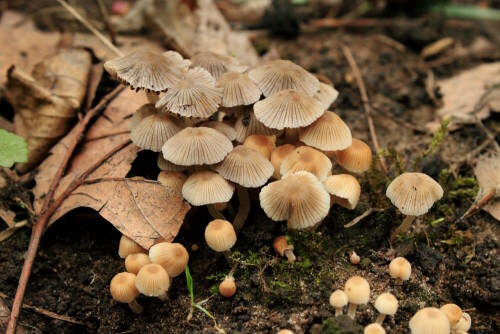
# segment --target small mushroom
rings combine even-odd
[[[154,103],[150,103],[142,106],[133,114],[130,120],[129,124],[129,128],[131,131],[145,118],[152,115],[157,113],[157,111],[154,105]]]
[[[294,248],[294,246],[293,245],[289,245],[287,241],[285,236],[279,236],[275,238],[273,242],[273,246],[275,250],[279,255],[283,257],[286,256],[288,260],[288,262],[292,264],[296,261],[296,257],[293,252]]]
[[[364,328],[364,334],[386,334],[386,332],[385,330],[380,324],[376,323],[372,323]]]
[[[302,146],[297,148],[286,157],[281,163],[280,172],[283,177],[290,175],[299,171],[306,171],[313,174],[321,181],[325,180],[332,169],[332,164],[330,159],[320,151],[307,146]]]
[[[152,297],[157,297],[162,300],[167,299],[166,294],[169,288],[170,284],[170,279],[168,274],[164,268],[158,264],[152,263],[142,267],[139,271],[136,277],[135,285],[139,292],[147,296]]]
[[[409,323],[409,327],[411,331],[411,334],[446,334],[450,333],[450,325],[448,320],[445,314],[437,308],[430,307],[419,310],[410,320]]]
[[[114,300],[121,303],[127,303],[132,311],[139,314],[143,312],[143,308],[136,300],[139,294],[139,292],[135,285],[136,275],[132,273],[126,272],[116,274],[111,281],[110,286],[110,292]]]
[[[361,187],[358,181],[354,176],[347,174],[330,175],[322,182],[326,190],[330,195],[330,206],[336,204],[348,209],[353,210],[357,205],[361,192]]]
[[[468,332],[470,330],[472,322],[471,323],[471,318],[469,314],[465,312],[462,312],[460,319],[457,324],[452,327],[452,333],[459,333],[460,331],[464,332]]]
[[[360,256],[354,251],[353,251],[350,256],[350,260],[351,264],[356,265],[358,265],[360,262]]]
[[[389,273],[391,277],[395,279],[395,285],[398,290],[401,290],[402,282],[409,279],[411,275],[411,266],[410,262],[403,257],[397,257],[392,260],[389,265]]]
[[[146,265],[151,263],[151,262],[148,255],[143,253],[139,253],[135,254],[130,254],[126,257],[125,261],[125,265],[127,272],[132,273],[136,275],[142,267]]]
[[[155,113],[146,117],[139,122],[130,133],[130,138],[135,145],[144,149],[156,152],[160,152],[164,143],[184,128],[184,124],[178,119],[170,115]]]
[[[460,307],[458,305],[454,304],[446,304],[442,306],[441,305],[440,309],[446,316],[448,318],[450,325],[452,328],[458,323],[462,316],[462,311]]]
[[[171,278],[179,276],[180,274],[184,273],[186,265],[188,264],[189,259],[189,255],[183,244],[177,243],[162,242],[152,246],[149,251],[149,257],[152,263],[160,264],[166,271]]]
[[[201,52],[192,57],[191,61],[193,67],[198,66],[203,68],[207,70],[215,79],[219,79],[224,73],[229,72],[237,72],[241,73],[245,72],[249,68],[245,65],[240,65],[239,61],[236,58],[211,52]]]
[[[352,137],[350,129],[340,117],[333,112],[325,111],[322,116],[306,127],[300,128],[298,130],[299,139],[307,145],[323,151],[336,151],[348,149],[352,144]]]
[[[380,295],[376,298],[375,305],[376,310],[380,313],[375,322],[381,325],[387,316],[393,316],[397,312],[398,306],[398,302],[395,296],[390,293],[384,293]]]
[[[271,156],[272,151],[276,148],[276,136],[274,135],[269,136],[261,135],[249,135],[245,140],[243,144],[244,147],[247,147],[258,152],[264,156],[269,161]]]
[[[230,257],[229,250],[233,247],[237,240],[237,236],[232,224],[226,220],[217,219],[210,222],[207,226],[205,230],[205,239],[209,247],[217,252],[222,252],[226,259],[229,264],[232,264],[232,260]]]
[[[342,316],[343,312],[342,308],[348,304],[348,298],[345,292],[341,290],[335,290],[330,296],[329,301],[331,306],[335,308],[335,316],[337,317]]]
[[[226,276],[224,280],[220,283],[219,287],[219,291],[222,296],[228,298],[232,297],[235,293],[237,288],[236,285],[234,278],[231,276]]]
[[[274,172],[272,176],[275,179],[281,179],[281,175],[280,170],[282,161],[292,152],[293,152],[296,148],[297,147],[291,144],[285,144],[276,148],[272,151],[270,160],[274,168]]]
[[[211,121],[207,122],[202,122],[196,125],[199,127],[205,127],[212,128],[218,131],[226,136],[231,142],[235,140],[236,138],[236,132],[232,125],[233,124],[228,124],[228,122],[222,121],[224,122],[214,121]]]
[[[180,193],[182,192],[182,188],[187,178],[187,177],[184,173],[180,172],[166,171],[162,171],[158,174],[157,179],[162,185],[176,190],[176,191]]]
[[[319,84],[319,88],[317,92],[315,93],[313,97],[322,103],[325,110],[329,108],[333,102],[338,98],[339,92],[331,85],[320,81]]]
[[[164,158],[162,152],[160,152],[158,156],[157,163],[158,168],[163,171],[180,172],[186,171],[188,168],[187,166],[183,166],[174,164]]]
[[[356,309],[358,305],[363,305],[368,303],[370,295],[370,289],[369,284],[366,279],[359,276],[354,276],[349,278],[345,285],[344,290],[348,298],[349,303],[349,307],[347,315],[352,319],[354,319],[356,315]]]
[[[291,330],[285,329],[281,329],[283,330],[280,330],[276,333],[279,334],[294,334]]]
[[[227,72],[218,77],[217,84],[223,89],[221,106],[226,107],[233,107],[253,104],[259,100],[262,93],[255,83],[246,74],[235,72]]]
[[[362,173],[366,171],[370,168],[372,160],[372,153],[370,148],[367,144],[360,140],[352,137],[352,144],[347,148],[343,150],[337,152],[337,163],[345,169],[350,172],[355,173]]]
[[[147,254],[147,250],[142,247],[134,241],[124,235],[122,235],[122,236],[119,243],[119,248],[118,252],[119,256],[123,259],[127,257],[127,256],[131,254],[142,253]]]

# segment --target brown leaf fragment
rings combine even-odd
[[[495,155],[489,156],[484,155],[478,158],[474,171],[478,181],[480,188],[475,201],[480,201],[491,189],[500,185],[500,157]],[[487,212],[500,222],[500,199],[496,198],[483,208]]]

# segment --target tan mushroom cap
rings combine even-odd
[[[237,236],[232,224],[226,220],[217,219],[210,222],[207,226],[205,230],[205,239],[209,247],[214,250],[218,252],[222,252],[227,251],[234,246],[237,240]]]
[[[247,147],[256,151],[262,154],[266,159],[270,160],[271,153],[276,147],[276,136],[274,135],[269,136],[261,135],[251,135],[246,138],[243,144],[243,146]]]
[[[110,284],[110,291],[112,298],[118,302],[123,303],[130,303],[135,300],[138,296],[139,292],[135,285],[136,275],[133,273],[125,272],[121,272],[114,276]]]
[[[141,253],[137,253],[135,254],[130,254],[126,257],[125,262],[125,266],[126,270],[130,273],[137,274],[142,267],[150,263],[151,263],[147,254]]]
[[[352,145],[347,148],[347,149],[337,152],[337,163],[347,170],[354,173],[361,173],[369,169],[371,165],[372,159],[372,153],[370,148],[367,144],[360,140],[352,137]]]
[[[154,104],[146,104],[142,106],[131,116],[129,124],[129,129],[132,130],[145,118],[152,115],[157,113],[157,111]]]
[[[412,334],[446,334],[450,333],[450,325],[448,320],[446,316],[443,312],[436,308],[432,307],[428,307],[420,310],[410,319],[409,323],[409,327]]]
[[[166,271],[170,277],[176,277],[183,273],[187,264],[189,260],[189,255],[185,247],[181,244],[177,243],[162,242],[152,246],[149,251],[149,258],[153,264],[154,263],[161,265]]]
[[[458,323],[462,316],[462,311],[460,307],[458,305],[454,304],[446,304],[442,306],[441,305],[440,309],[446,316],[448,319],[451,327],[453,327]]]
[[[312,147],[325,151],[334,151],[343,150],[352,145],[352,137],[350,129],[338,115],[333,112],[325,111],[324,114],[310,125],[304,128],[299,128],[298,132],[299,134],[299,139],[306,144]]]
[[[355,208],[358,202],[360,196],[361,190],[360,185],[358,181],[354,176],[347,174],[341,174],[337,175],[328,176],[323,182],[324,187],[331,197],[331,205],[335,204],[335,203],[343,207],[351,210]]]
[[[155,92],[162,92],[176,85],[183,75],[183,69],[190,65],[190,61],[183,59],[181,55],[173,51],[168,51],[161,55],[143,51],[137,51],[124,57],[117,58],[106,62],[103,67],[114,77],[126,84],[137,90],[144,89]]]
[[[283,145],[278,147],[272,151],[270,160],[273,165],[274,169],[273,178],[278,179],[282,178],[281,177],[281,172],[280,174],[281,165],[282,161],[292,152],[296,149],[296,146],[295,146],[291,144],[285,144]]]
[[[261,154],[249,148],[240,145],[235,147],[224,159],[223,161],[213,167],[224,179],[234,182],[248,188],[260,187],[266,183],[273,173],[274,169],[271,163]]]
[[[463,311],[460,319],[457,324],[453,327],[453,330],[460,332],[460,331],[467,332],[470,330],[471,326],[471,318],[469,314]]]
[[[188,127],[179,132],[167,141],[162,147],[163,157],[167,160],[178,165],[189,166],[207,164],[214,164],[222,161],[227,154],[232,150],[233,146],[231,142],[225,135],[211,128],[201,127],[192,128]]]
[[[158,156],[157,163],[159,169],[163,171],[180,172],[186,171],[187,170],[187,166],[182,166],[174,164],[164,159],[163,154],[161,151]]]
[[[395,296],[390,293],[383,293],[377,297],[374,305],[376,310],[381,314],[393,316],[397,311],[398,307],[398,301]]]
[[[219,79],[224,73],[229,72],[237,72],[241,73],[245,72],[249,67],[245,65],[240,65],[238,60],[236,58],[211,52],[201,52],[192,57],[192,66],[198,66],[203,68],[207,70],[215,79]]]
[[[266,97],[284,90],[292,89],[303,93],[311,97],[319,90],[319,80],[313,75],[301,67],[288,60],[275,60],[263,65],[256,67],[249,72],[250,79],[254,81]]]
[[[389,265],[389,273],[392,278],[396,279],[400,279],[404,281],[408,280],[410,278],[411,274],[411,265],[408,260],[407,260],[403,257],[397,257],[392,260]]]
[[[156,113],[146,117],[131,131],[130,138],[135,145],[145,149],[154,151],[155,152],[160,152],[164,143],[185,127],[180,120],[169,115]]]
[[[205,118],[210,116],[216,112],[221,102],[222,88],[216,87],[215,80],[208,71],[200,67],[196,67],[187,71],[179,82],[165,93],[156,103],[156,108],[186,117]]]
[[[199,124],[197,126],[212,128],[220,132],[226,136],[230,141],[234,141],[236,138],[236,132],[234,128],[229,124],[225,122],[214,121],[211,121],[207,122],[203,122]]]
[[[141,268],[137,275],[135,283],[137,289],[143,294],[150,297],[156,297],[164,295],[167,292],[170,285],[170,279],[168,274],[164,268],[160,264],[151,263]]]
[[[287,220],[289,229],[301,229],[311,227],[322,221],[328,213],[329,209],[329,196],[321,183],[313,174],[304,171],[300,171],[280,180],[273,182],[262,188],[259,196],[261,206],[268,217],[275,221],[280,221]]]
[[[241,114],[237,119],[234,127],[236,132],[236,142],[243,143],[246,138],[251,135],[257,134],[266,135],[275,135],[278,137],[282,135],[283,130],[271,129],[267,127],[255,117],[254,111],[248,111],[247,115]]]
[[[212,171],[200,171],[189,176],[182,187],[182,195],[191,205],[198,206],[219,203],[227,202],[232,198],[235,189],[234,185],[229,182],[220,175]]]
[[[388,187],[386,191],[386,195],[391,201],[403,214],[411,216],[417,216],[425,214],[433,205],[437,201],[443,197],[443,189],[439,184],[426,174],[420,173],[404,173],[394,179]]]
[[[332,307],[337,308],[341,308],[347,305],[348,303],[348,298],[344,291],[340,290],[336,290],[330,295],[329,300],[329,302]]]
[[[369,300],[370,293],[370,289],[368,281],[362,277],[358,276],[353,276],[347,280],[345,285],[344,290],[348,298],[349,303],[360,305],[367,304]]]
[[[225,276],[227,277],[220,283],[219,287],[219,291],[222,296],[226,298],[230,298],[231,297],[235,294],[237,287],[235,282],[234,277],[230,276],[229,277]]]
[[[285,236],[284,235],[276,237],[273,241],[273,247],[276,252],[281,256],[285,256],[285,251],[288,250],[293,250],[294,248],[294,246],[293,245],[289,245],[287,240]]]
[[[339,92],[331,85],[321,82],[319,84],[319,90],[315,93],[313,97],[322,103],[325,110],[329,108],[333,102],[338,98]]]
[[[142,247],[134,241],[124,235],[122,235],[119,244],[119,248],[118,253],[120,257],[120,258],[124,259],[125,258],[130,254],[143,253],[147,254],[147,250]]]
[[[187,176],[183,173],[181,172],[163,171],[158,174],[157,179],[161,184],[167,187],[174,189],[181,194],[183,185],[187,178]]]
[[[283,329],[279,331],[278,330],[277,334],[294,334],[294,332],[290,330],[286,329]]]
[[[364,334],[386,334],[386,333],[385,329],[379,324],[377,323],[373,323],[371,324],[370,324],[364,328]]]
[[[262,93],[255,83],[247,76],[249,75],[236,72],[226,72],[218,78],[217,85],[223,89],[221,106],[226,107],[232,107],[253,104],[259,100]]]
[[[281,163],[280,172],[283,177],[285,177],[293,173],[300,171],[306,171],[313,174],[321,181],[325,180],[328,174],[332,169],[332,164],[329,158],[321,152],[313,148],[306,146],[302,146],[297,148],[286,157]]]
[[[257,119],[266,126],[273,129],[296,128],[308,126],[324,114],[324,110],[322,104],[317,100],[303,93],[293,90],[283,90],[264,99],[258,102],[254,106],[254,113]]]

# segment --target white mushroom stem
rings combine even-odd
[[[384,320],[385,320],[386,316],[385,314],[379,314],[379,315],[376,320],[376,323],[380,324],[381,326]]]
[[[354,320],[354,319],[356,315],[357,304],[349,303],[348,312],[347,314],[350,318]]]
[[[208,204],[207,207],[209,213],[212,217],[214,219],[219,219],[226,220],[226,219],[222,213],[215,208],[213,204]]]
[[[295,262],[296,258],[296,256],[294,254],[292,249],[288,249],[284,251],[284,254],[287,258],[289,263],[293,264]]]
[[[139,314],[143,313],[144,309],[137,301],[137,300],[134,299],[132,302],[128,303],[129,306],[131,310],[135,313]]]
[[[415,218],[415,216],[406,216],[405,218],[398,228],[395,229],[391,235],[391,241],[397,240],[396,239],[398,234],[404,233],[409,230],[410,227],[412,223]]]
[[[336,308],[335,309],[335,316],[338,317],[342,315],[343,313],[342,307],[338,307]]]
[[[149,103],[156,103],[159,99],[159,97],[157,93],[152,91],[146,90],[145,89],[145,94],[147,99]]]
[[[250,209],[250,201],[247,189],[240,185],[236,183],[236,190],[238,195],[239,203],[239,207],[233,222],[233,226],[237,235],[241,231],[248,216]]]

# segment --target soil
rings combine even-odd
[[[440,205],[436,205],[427,216],[417,220],[410,234],[391,246],[388,241],[389,233],[403,218],[390,204],[384,195],[386,181],[374,163],[374,169],[360,177],[363,193],[358,206],[353,212],[335,206],[323,223],[315,231],[289,232],[283,224],[270,221],[254,201],[249,219],[231,254],[240,264],[235,273],[238,290],[234,298],[224,299],[217,292],[218,284],[231,269],[224,257],[210,250],[204,241],[204,228],[210,219],[204,208],[190,215],[176,240],[187,247],[190,257],[189,267],[193,277],[195,302],[208,299],[204,306],[215,318],[219,327],[230,333],[276,333],[279,329],[288,328],[297,333],[362,333],[362,327],[375,320],[374,299],[379,293],[393,291],[401,303],[396,317],[386,320],[384,327],[391,333],[408,333],[407,325],[411,316],[422,307],[456,303],[471,314],[473,324],[470,333],[498,333],[500,329],[500,289],[499,224],[483,211],[462,223],[453,223],[473,202],[477,189],[470,164],[456,164],[453,157],[465,155],[485,139],[473,125],[446,136],[439,154],[424,159],[419,167],[440,181],[445,189],[459,191],[447,192]],[[467,48],[480,36],[487,38],[494,47],[489,52],[470,55],[433,69],[437,78],[445,78],[486,61],[498,61],[500,54],[497,40],[491,37],[492,27],[483,24],[448,27],[438,19],[430,18],[417,26],[389,30],[382,28],[355,30],[304,32],[296,39],[286,41],[273,36],[267,41],[276,45],[281,55],[331,79],[340,95],[333,108],[347,123],[356,137],[371,143],[359,92],[351,71],[339,47],[343,43],[351,49],[363,75],[372,105],[391,114],[391,118],[376,112],[373,116],[381,147],[393,147],[409,165],[429,145],[432,135],[420,133],[396,123],[393,119],[402,120],[423,129],[426,122],[434,121],[436,105],[428,95],[425,85],[428,69],[418,55],[423,46],[441,37],[453,36]],[[138,298],[147,312],[139,316],[132,313],[127,305],[115,303],[109,295],[109,282],[116,273],[124,270],[123,260],[118,257],[117,251],[120,233],[91,210],[76,210],[50,228],[44,236],[25,297],[26,304],[71,317],[84,324],[76,324],[42,315],[30,309],[22,309],[20,322],[29,333],[216,333],[213,321],[201,311],[195,310],[193,319],[187,324],[190,301],[184,275],[174,279],[166,302],[151,298]],[[0,255],[0,290],[7,305],[11,306],[31,231],[24,229],[2,243]],[[345,281],[352,275],[364,276],[370,283],[372,292],[369,305],[359,307],[355,324],[344,317],[332,318],[334,311],[328,304],[328,297],[333,290],[342,288]],[[387,271],[389,262],[395,256],[405,256],[413,265],[412,277],[397,292]],[[298,260],[292,265],[276,255],[272,248],[272,239],[281,234],[288,234]],[[371,206],[382,208],[349,229],[342,227]],[[408,48],[404,53],[376,38],[381,33],[400,41]],[[361,265],[353,266],[349,261],[349,253],[354,250],[361,256]],[[155,156],[144,154],[140,158],[154,166]],[[498,118],[485,121],[486,126],[498,125]],[[459,178],[446,173],[447,169],[460,174]],[[388,157],[392,177],[395,168]],[[193,244],[200,246],[196,252],[191,249]],[[429,222],[445,218],[433,226]]]

